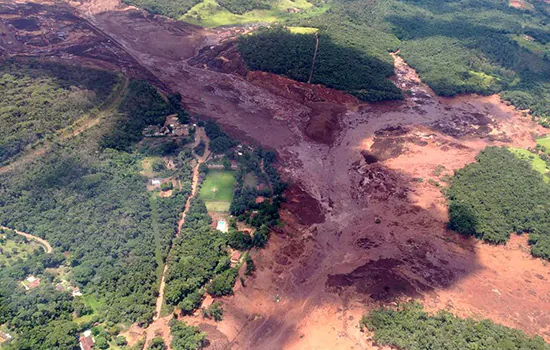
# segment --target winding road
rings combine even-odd
[[[10,230],[16,233],[17,234],[22,236],[30,240],[33,240],[39,243],[45,251],[47,254],[53,253],[53,249],[49,242],[37,236],[36,236],[20,231],[8,227],[2,226],[0,224],[0,229],[6,230]]]

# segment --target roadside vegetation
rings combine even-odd
[[[446,311],[441,311],[432,315],[425,312],[421,304],[413,302],[401,305],[396,308],[382,308],[371,311],[368,315],[363,317],[360,323],[361,328],[374,333],[373,338],[377,345],[389,346],[399,349],[415,350],[436,349],[446,350],[463,349],[483,349],[487,350],[520,349],[544,350],[550,349],[550,345],[545,343],[540,336],[531,337],[518,330],[495,324],[489,320],[478,321],[470,318],[466,319],[459,318]]]
[[[449,200],[449,228],[465,234],[474,236],[494,244],[504,244],[513,232],[519,234],[528,233],[532,255],[550,260],[550,209],[548,201],[550,194],[550,187],[543,179],[543,175],[533,169],[531,163],[518,157],[507,149],[495,147],[488,147],[476,157],[477,162],[468,165],[460,170],[456,171],[447,193]]]
[[[9,265],[20,260],[24,260],[37,250],[41,250],[43,249],[38,243],[16,234],[9,230],[4,230],[0,228],[0,268],[3,268]]]

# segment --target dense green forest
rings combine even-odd
[[[495,324],[488,320],[477,321],[472,319],[461,319],[445,311],[441,311],[433,315],[427,314],[419,303],[409,303],[400,306],[396,309],[384,308],[373,310],[361,320],[361,328],[365,327],[370,331],[374,332],[374,339],[377,344],[391,346],[399,349],[414,350],[436,349],[441,350],[469,349],[484,350],[507,350],[520,349],[545,350],[550,349],[550,345],[546,344],[541,337],[531,337],[518,330]]]
[[[318,83],[336,89],[343,90],[365,101],[376,101],[388,99],[401,99],[401,91],[391,82],[387,78],[393,74],[393,66],[376,58],[364,55],[355,49],[336,44],[329,35],[319,34],[319,50],[313,63],[316,41],[315,35],[305,34],[292,34],[289,30],[282,28],[271,28],[261,29],[252,35],[239,37],[239,49],[249,68],[255,70],[261,70],[283,75],[302,82],[308,82],[311,74],[311,83]]]
[[[489,147],[480,153],[476,158],[477,162],[468,165],[460,170],[456,171],[447,193],[449,200],[449,228],[468,235],[473,235],[491,243],[501,244],[507,241],[511,233],[528,233],[533,255],[546,259],[550,259],[550,205],[548,201],[550,197],[550,186],[544,182],[542,175],[534,169],[528,161],[522,160],[505,148]]]
[[[212,220],[203,201],[199,198],[193,198],[190,208],[186,216],[186,220],[179,237],[175,239],[168,261],[168,269],[166,277],[166,287],[165,298],[168,305],[178,306],[184,313],[191,313],[200,306],[206,283],[216,275],[225,275],[230,268],[228,255],[226,251],[227,243],[227,236],[221,232],[211,227]]]
[[[542,117],[541,122],[546,125],[544,118],[550,115],[550,100],[548,92],[550,87],[550,65],[547,42],[549,32],[546,27],[550,12],[550,5],[540,1],[532,2],[534,10],[522,10],[511,7],[508,0],[447,0],[443,1],[425,0],[384,0],[378,1],[351,0],[333,2],[330,10],[315,18],[290,20],[289,24],[316,27],[340,46],[354,48],[365,55],[374,57],[388,63],[387,51],[397,51],[439,95],[450,96],[463,93],[491,94],[501,91],[503,97],[521,108],[529,108],[534,115]]]
[[[119,79],[115,74],[100,70],[34,61],[2,61],[0,65],[0,129],[0,164],[24,150],[29,146],[45,138],[52,137],[54,133],[68,126],[100,106],[113,90]]]
[[[147,123],[158,122],[175,108],[163,100],[153,87],[144,82],[132,81],[119,107],[106,121],[72,139],[56,143],[41,157],[25,165],[0,175],[0,224],[46,238],[54,248],[55,254],[44,254],[41,249],[26,260],[19,260],[0,270],[0,324],[5,323],[17,336],[9,349],[72,349],[77,342],[76,334],[86,323],[73,323],[73,310],[78,316],[90,313],[90,308],[67,293],[56,290],[53,281],[59,279],[56,271],[70,271],[63,276],[95,302],[93,319],[112,323],[148,323],[153,315],[159,276],[159,267],[166,258],[171,241],[175,234],[180,214],[190,192],[189,150],[179,149],[185,142],[168,149],[176,155],[174,175],[182,181],[182,187],[173,189],[172,196],[152,198],[146,187],[147,179],[141,175],[143,152],[157,152],[156,148],[136,147],[138,129]],[[19,283],[31,274],[43,279],[39,287],[26,292]],[[167,147],[159,147],[162,153]],[[120,130],[129,130],[128,135]]]
[[[237,14],[243,14],[249,11],[256,9],[270,9],[272,0],[218,0],[218,4],[220,5],[232,13]]]
[[[158,14],[173,18],[178,19],[188,12],[192,7],[200,3],[203,0],[124,0],[124,3],[142,8],[153,14]],[[270,9],[273,4],[274,0],[217,0],[218,5],[234,14],[242,14],[255,9]]]
[[[166,16],[177,19],[187,12],[190,9],[197,4],[201,2],[201,0],[123,0],[124,4],[131,5],[142,8],[153,14],[158,14]]]
[[[110,148],[118,150],[128,150],[137,142],[142,138],[142,132],[145,127],[149,125],[163,125],[166,117],[169,113],[174,112],[173,107],[165,102],[162,97],[153,86],[144,81],[139,80],[135,80],[130,82],[128,90],[118,109],[119,113],[110,120],[109,130],[107,130],[101,141],[102,148]]]

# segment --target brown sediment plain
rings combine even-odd
[[[208,30],[150,15],[122,5],[117,0],[94,0],[71,3],[83,24],[90,28],[84,37],[94,44],[89,49],[65,55],[71,44],[55,51],[52,43],[37,54],[25,45],[1,43],[4,56],[32,55],[59,60],[85,61],[114,66],[138,76],[148,77],[162,89],[180,92],[188,110],[216,120],[230,133],[241,139],[275,149],[280,157],[279,171],[291,183],[281,213],[283,224],[274,232],[266,249],[252,253],[258,269],[244,287],[237,283],[234,296],[221,298],[225,309],[223,322],[215,323],[195,316],[185,319],[208,332],[211,349],[367,349],[376,347],[358,328],[359,317],[375,307],[413,298],[418,299],[430,310],[446,309],[461,316],[484,318],[542,336],[550,342],[550,268],[543,261],[531,258],[525,237],[513,237],[506,246],[491,246],[446,230],[447,208],[440,187],[445,185],[445,176],[473,161],[477,153],[488,145],[523,147],[535,146],[534,135],[546,132],[520,112],[500,101],[498,96],[464,96],[447,99],[435,97],[398,55],[394,55],[397,86],[408,93],[405,101],[370,104],[361,103],[348,95],[316,85],[303,84],[266,73],[248,72],[230,40],[231,36],[243,32],[243,27]],[[4,10],[0,15],[6,34],[0,40],[14,40],[34,34],[9,26]],[[48,9],[36,17],[40,25]]]

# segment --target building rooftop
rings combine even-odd
[[[228,226],[226,221],[224,220],[219,220],[217,224],[217,225],[216,229],[224,233],[227,233],[228,231]]]

